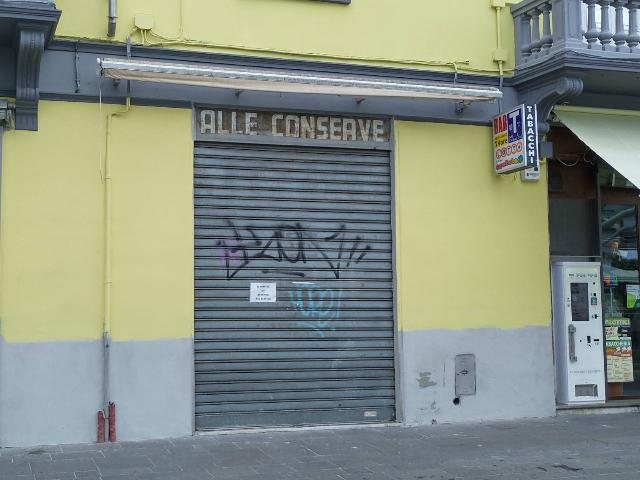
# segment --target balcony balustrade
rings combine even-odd
[[[512,7],[516,41],[516,68],[520,70],[554,57],[558,53],[563,50],[575,53],[590,53],[596,56],[623,59],[640,59],[640,35],[638,21],[638,10],[640,6],[640,0],[526,0]]]

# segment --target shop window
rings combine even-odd
[[[601,234],[603,289],[603,305],[608,383],[607,393],[609,399],[640,398],[640,280],[639,257],[640,233],[639,228],[640,202],[639,191],[623,177],[605,164],[601,163],[599,182],[601,190]]]
[[[586,161],[581,157],[550,160],[548,168],[550,254],[553,256],[580,257],[597,257],[601,254],[598,242],[598,207],[596,189],[596,171],[595,166]]]

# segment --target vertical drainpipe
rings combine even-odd
[[[0,212],[1,210],[2,178],[3,162],[3,137],[5,129],[11,129],[13,125],[14,113],[15,106],[13,103],[6,100],[0,100]]]
[[[2,202],[2,177],[3,157],[3,143],[4,125],[2,121],[0,121],[0,213],[1,215]],[[0,217],[0,229],[1,227],[1,216]]]
[[[104,165],[104,275],[104,281],[103,344],[103,414],[106,421],[108,418],[108,408],[111,396],[110,389],[110,357],[111,335],[111,293],[112,281],[111,258],[111,220],[112,214],[111,199],[112,195],[111,190],[111,141],[112,119],[113,114],[107,114],[106,143]]]
[[[14,124],[13,124],[15,105],[7,100],[0,100],[0,212],[1,214],[2,200],[1,202],[2,192],[3,149],[3,142],[4,130],[12,128]],[[0,214],[0,230],[2,223]]]
[[[493,53],[493,61],[498,64],[500,77],[499,82],[499,88],[501,92],[503,90],[504,74],[504,65],[507,57],[502,45],[502,32],[501,23],[502,11],[506,6],[505,0],[491,0],[491,7],[494,8],[496,15],[496,48]],[[498,99],[498,113],[502,112],[502,99]]]
[[[115,406],[111,401],[110,376],[110,358],[112,311],[111,309],[112,287],[112,186],[111,165],[112,155],[111,150],[113,118],[124,115],[130,111],[131,107],[130,89],[128,87],[125,109],[107,115],[106,141],[104,167],[104,272],[104,304],[103,339],[103,413],[109,427],[109,441],[115,441]]]
[[[108,0],[108,31],[107,33],[108,37],[114,37],[116,32],[117,18],[117,0]]]
[[[502,7],[498,4],[494,7],[496,12],[496,24],[497,36],[496,40],[497,44],[496,53],[501,56],[503,50],[502,47],[502,34],[501,21]],[[494,60],[498,62],[500,78],[499,83],[499,88],[502,92],[503,87],[504,77],[504,61],[500,56],[498,60],[496,60],[494,55]],[[498,101],[498,113],[502,112],[502,100],[501,97]]]
[[[112,315],[111,303],[112,295],[112,179],[111,171],[112,161],[112,134],[114,117],[123,117],[131,110],[131,84],[128,80],[126,93],[125,108],[119,111],[107,114],[104,163],[104,278],[103,343],[103,411],[98,413],[98,438],[101,438],[100,430],[102,425],[102,436],[104,442],[105,425],[108,425],[108,441],[116,441],[115,422],[115,404],[111,402],[110,373],[110,350],[112,343],[111,333]],[[131,44],[130,35],[127,39],[127,57],[130,58]],[[113,0],[114,8],[115,15],[115,0]],[[102,412],[102,421],[99,417]]]

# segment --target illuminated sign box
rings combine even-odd
[[[539,165],[537,117],[536,106],[524,104],[493,118],[494,169],[497,174],[505,174],[532,168],[537,169]]]

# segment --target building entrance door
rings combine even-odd
[[[603,283],[603,308],[606,345],[607,380],[607,394],[609,400],[640,398],[640,278],[638,258],[640,211],[640,191],[634,188],[620,188],[610,187],[611,183],[603,179],[601,174],[601,206],[600,213]]]

